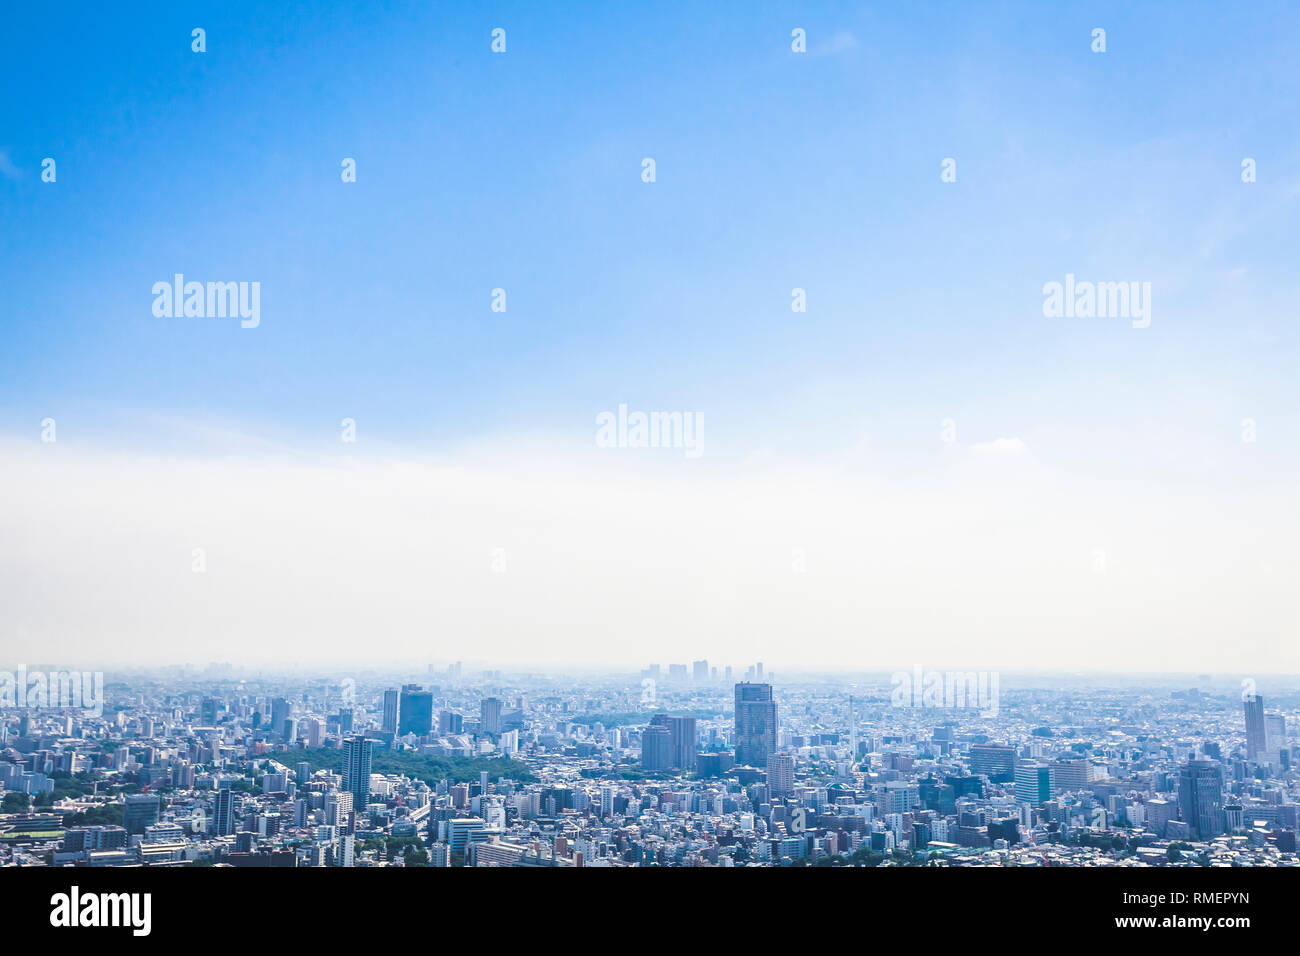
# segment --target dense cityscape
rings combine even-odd
[[[1058,678],[926,671],[848,676],[773,674],[760,664],[735,669],[699,661],[605,676],[472,670],[457,663],[410,674],[309,677],[236,670],[227,664],[96,676],[23,671],[0,685],[0,866],[290,867],[1009,866],[1166,867],[1295,866],[1299,783],[1293,735],[1300,693],[1280,686],[1265,696],[1250,680]]]

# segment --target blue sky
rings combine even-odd
[[[341,656],[382,606],[394,647],[419,659],[431,629],[451,630],[516,657],[546,646],[640,662],[645,641],[693,657],[781,660],[791,633],[812,620],[829,642],[820,664],[869,664],[859,628],[935,644],[934,666],[1058,666],[1078,660],[1167,667],[1167,645],[1130,650],[1157,632],[1203,652],[1188,667],[1300,668],[1287,636],[1294,633],[1294,495],[1300,415],[1295,382],[1300,194],[1300,10],[1269,1],[1242,7],[1184,3],[632,4],[240,4],[13,7],[0,40],[0,444],[7,459],[0,494],[43,518],[0,512],[9,613],[38,648],[79,649],[87,633],[146,642],[148,659],[175,658],[174,634],[191,634],[185,654],[255,654],[299,626],[298,607]],[[706,455],[593,455],[596,415],[621,405],[702,414]],[[190,280],[260,282],[261,323],[154,317],[152,285],[181,272]],[[1042,286],[1070,273],[1084,280],[1151,282],[1152,321],[1044,318]],[[343,490],[363,503],[335,538],[311,536]],[[830,577],[791,588],[790,553],[803,548]],[[437,575],[406,551],[412,535],[441,544]],[[510,588],[482,574],[499,544],[512,554]],[[194,547],[212,552],[207,578],[189,573]],[[465,515],[431,510],[430,494],[465,504]],[[341,419],[355,419],[360,441],[340,446]],[[39,442],[45,417],[58,421],[57,448]],[[489,52],[494,27],[507,30],[507,53]],[[946,418],[957,422],[958,447],[939,441]],[[808,53],[791,53],[793,28],[807,30]],[[356,158],[358,182],[340,182],[343,158]],[[190,51],[192,28],[206,29],[207,53]],[[1241,182],[1242,158],[1256,159],[1258,182]],[[45,156],[57,159],[57,183],[40,181]],[[793,288],[807,290],[808,312],[790,311]],[[957,182],[940,182],[944,158],[957,160]],[[642,158],[656,159],[657,182],[641,181]],[[489,309],[496,287],[507,290],[507,312]],[[607,467],[638,494],[614,494]],[[1106,53],[1090,50],[1095,27],[1106,29]],[[1109,583],[1088,569],[1105,552]],[[1057,657],[1035,658],[1050,632]]]
[[[8,73],[0,133],[8,171],[0,180],[0,281],[7,302],[0,379],[4,429],[23,433],[48,414],[97,436],[149,441],[149,416],[228,424],[282,442],[335,436],[340,417],[354,416],[370,436],[420,446],[517,429],[589,434],[595,412],[618,404],[711,411],[715,450],[790,441],[864,422],[884,445],[930,436],[939,417],[978,422],[985,438],[1031,430],[1039,418],[1107,422],[1133,404],[1176,415],[1196,395],[1218,395],[1201,420],[1214,433],[1253,411],[1292,434],[1298,150],[1297,12],[1267,2],[1240,11],[1174,3],[1129,4],[683,5],[665,10],[622,4],[303,6],[228,4],[131,12],[15,9],[0,48]],[[1043,319],[1041,284],[1069,273],[1154,282],[1152,328]],[[261,281],[263,325],[154,318],[150,285],[179,271],[191,278]],[[1240,183],[1241,157],[1257,158],[1260,182]],[[808,30],[810,53],[790,53],[792,27]],[[808,289],[809,312],[791,314],[790,289]],[[341,158],[358,159],[358,183],[340,183]],[[489,53],[489,31],[507,29],[507,54]],[[57,158],[58,183],[40,183],[40,160]],[[190,52],[191,27],[207,29],[208,53]],[[940,183],[939,162],[957,159],[958,183]],[[492,288],[507,289],[508,313],[488,310]],[[1107,28],[1107,53],[1090,52],[1092,27]],[[656,158],[658,182],[640,182],[642,157]]]

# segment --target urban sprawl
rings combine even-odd
[[[1252,682],[1026,677],[915,674],[826,676],[765,673],[761,663],[737,672],[702,661],[609,676],[472,670],[455,663],[413,674],[301,677],[216,665],[103,675],[94,708],[27,688],[43,672],[23,670],[21,693],[0,703],[0,861],[3,866],[459,867],[800,866],[1296,866],[1299,751],[1289,733],[1300,707],[1297,690],[1256,693]]]

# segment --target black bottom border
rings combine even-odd
[[[746,900],[767,918],[810,919],[827,929],[841,917],[858,940],[872,916],[967,930],[994,938],[1015,928],[1064,928],[1118,933],[1199,933],[1213,937],[1270,927],[1277,931],[1292,925],[1286,908],[1299,887],[1295,875],[1272,868],[832,868],[816,869],[624,868],[612,873],[593,867],[579,869],[469,868],[252,869],[218,868],[4,868],[0,882],[12,930],[51,938],[100,936],[130,943],[175,942],[287,930],[324,935],[331,943],[386,939],[398,925],[420,926],[430,917],[500,930],[504,912],[544,915],[548,934],[573,919],[574,928],[623,927],[635,920],[639,939],[645,931],[669,941],[682,930],[668,919],[657,929],[645,926],[637,901],[647,892],[688,904],[705,921],[736,910],[722,900]],[[149,894],[149,933],[138,936],[131,927],[52,926],[70,907],[73,886],[83,907],[89,894]],[[632,906],[616,905],[621,896]],[[526,932],[527,920],[514,928]]]

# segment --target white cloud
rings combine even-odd
[[[761,659],[774,668],[931,666],[1015,669],[1297,670],[1300,652],[1293,641],[1296,509],[1267,493],[1229,500],[1110,482],[1081,482],[999,457],[943,461],[905,483],[830,468],[657,461],[612,449],[577,457],[518,446],[439,460],[370,459],[363,444],[328,462],[278,457],[170,457],[77,450],[61,443],[0,445],[0,636],[14,661],[84,667],[104,663],[237,662],[362,663],[471,661],[640,665],[702,658],[741,666]],[[193,548],[206,549],[206,574],[191,572]],[[795,547],[805,553],[806,574],[791,570]],[[1097,547],[1107,554],[1105,575],[1092,570]],[[491,568],[497,547],[505,551],[506,573]],[[1005,450],[1024,446],[1004,438],[988,445]]]

